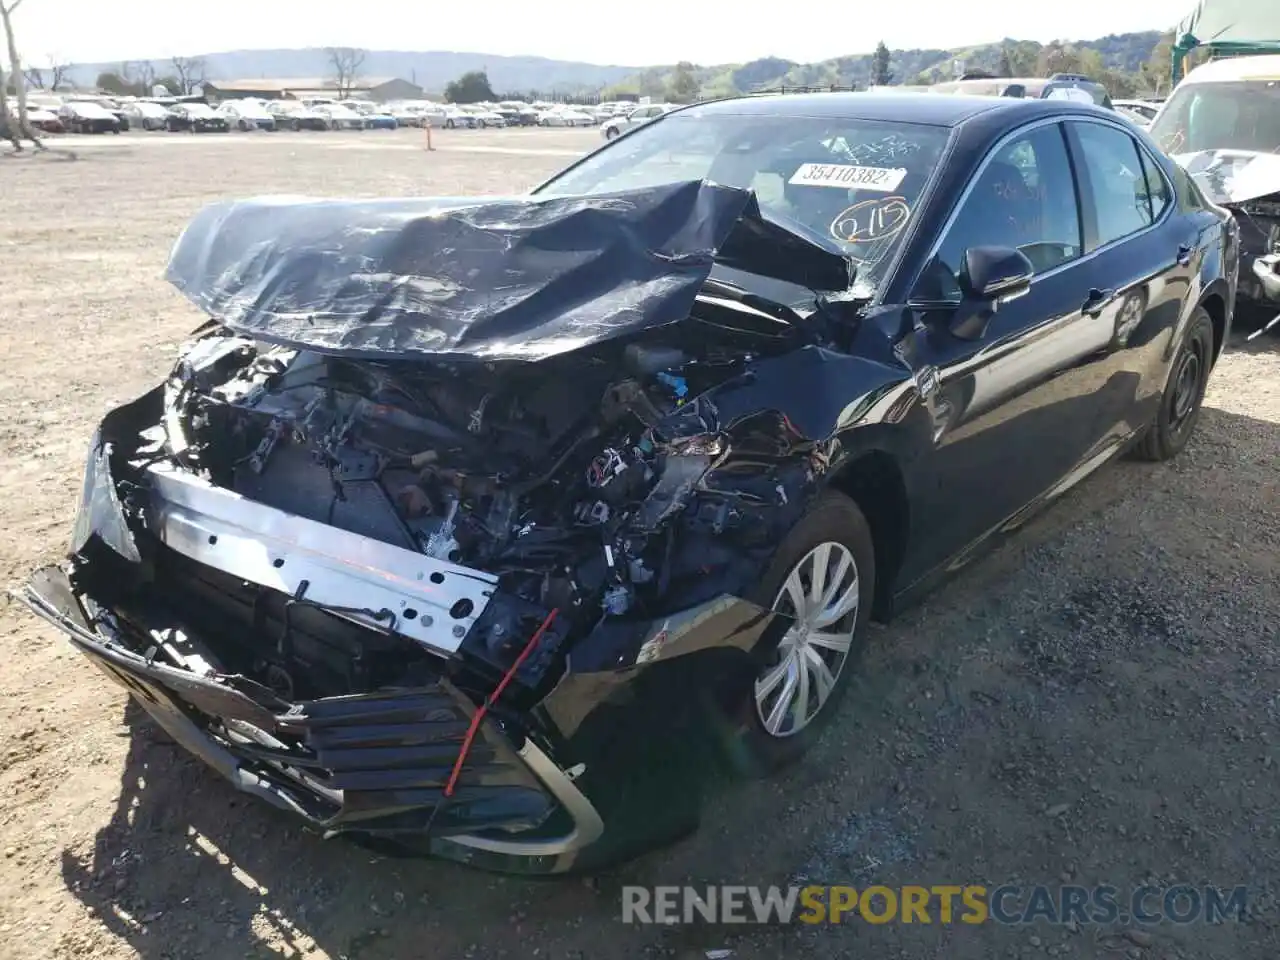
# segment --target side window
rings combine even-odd
[[[1200,189],[1192,178],[1180,164],[1175,163],[1173,178],[1179,203],[1179,210],[1183,212],[1193,212],[1206,210],[1206,204]]]
[[[1082,255],[1080,216],[1075,185],[1060,125],[1043,125],[1006,143],[983,165],[924,277],[921,298],[931,300],[959,299],[958,279],[967,248],[977,246],[1004,246],[1018,249],[1026,255],[1040,274]]]
[[[1092,188],[1097,220],[1097,245],[1102,246],[1140,230],[1153,222],[1152,208],[1148,200],[1148,187],[1137,144],[1131,136],[1120,129],[1099,123],[1074,122],[1073,127],[1079,139],[1083,172]]]
[[[1156,162],[1147,152],[1139,147],[1139,154],[1145,182],[1143,188],[1151,209],[1153,219],[1158,220],[1170,204],[1172,199],[1170,195],[1169,187]]]

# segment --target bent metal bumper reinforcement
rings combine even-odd
[[[197,562],[244,580],[322,605],[357,623],[403,635],[438,653],[453,654],[488,603],[498,579],[484,572],[440,560],[259,504],[165,463],[148,467],[152,493],[146,521],[158,539],[173,550]]]
[[[240,676],[200,675],[132,652],[122,625],[87,599],[79,600],[63,571],[46,567],[16,596],[35,614],[60,629],[80,652],[130,693],[168,734],[242,790],[296,815],[331,836],[350,831],[386,836],[423,835],[437,854],[462,861],[489,854],[538,864],[531,872],[556,873],[572,869],[580,851],[602,837],[604,827],[598,812],[566,773],[529,737],[517,748],[492,720],[481,723],[476,743],[463,764],[455,796],[445,805],[444,791],[475,706],[444,678],[413,688],[291,702]],[[531,832],[558,807],[568,816],[562,830]]]

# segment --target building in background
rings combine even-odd
[[[318,97],[338,97],[337,83],[333,78],[282,78],[278,79],[258,78],[217,81],[207,81],[204,85],[204,92],[207,97],[215,99],[257,98],[264,99],[300,99]],[[387,77],[358,77],[349,84],[347,96],[382,102],[397,100],[421,99],[424,95],[423,88],[407,80]]]

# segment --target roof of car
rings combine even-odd
[[[1037,116],[1081,112],[1081,104],[1067,101],[949,94],[868,91],[754,96],[741,97],[695,104],[693,108],[715,115],[759,115],[837,117],[888,121],[893,120],[942,126],[954,126],[980,114],[1003,112],[1013,119],[1030,119]]]
[[[1251,55],[1218,59],[1199,66],[1188,72],[1182,81],[1183,85],[1207,82],[1225,82],[1247,80],[1280,80],[1280,55]]]

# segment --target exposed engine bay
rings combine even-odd
[[[707,471],[727,451],[710,408],[687,403],[694,396],[741,373],[753,356],[739,347],[703,348],[697,358],[678,346],[633,343],[536,364],[352,360],[253,341],[222,330],[192,343],[165,386],[165,416],[138,455],[164,461],[257,504],[495,578],[498,592],[537,611],[558,611],[557,641],[588,631],[607,617],[655,613],[672,580],[705,574],[706,553],[678,551],[675,518],[684,513]],[[495,613],[478,625],[494,666],[502,667],[513,654],[500,648],[527,635],[535,622],[517,612],[502,623]],[[711,492],[690,524],[714,533],[743,520],[739,492],[720,496]],[[473,601],[462,598],[452,609],[469,627]],[[216,575],[200,566],[200,580]]]

